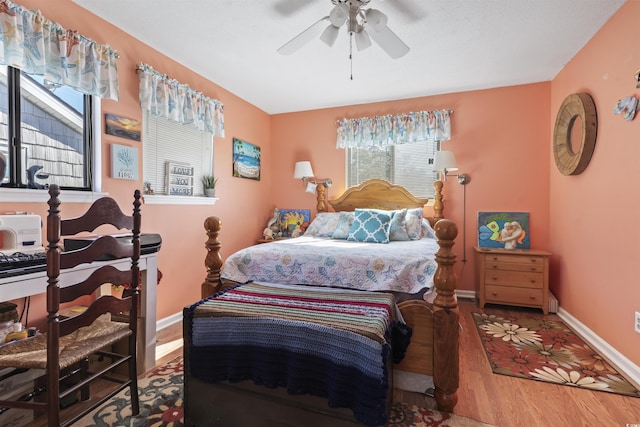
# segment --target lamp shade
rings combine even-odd
[[[313,177],[314,175],[311,165],[309,161],[299,161],[301,162],[296,162],[295,166],[294,175],[294,179],[302,179],[306,177]]]
[[[433,170],[437,172],[441,172],[452,171],[458,170],[457,164],[454,153],[451,151],[439,151],[435,153],[435,157],[433,166]]]

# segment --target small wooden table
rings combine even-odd
[[[552,254],[544,250],[528,249],[517,249],[511,250],[475,247],[476,283],[476,290],[480,307],[484,309],[485,303],[491,303],[540,308],[544,314],[548,314],[549,310],[548,296],[549,292],[549,258]]]

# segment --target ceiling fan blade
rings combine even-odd
[[[371,29],[368,33],[371,39],[373,39],[392,59],[397,59],[408,53],[410,48],[386,25],[377,31]]]
[[[289,55],[295,52],[313,39],[319,36],[323,30],[324,24],[325,21],[329,21],[329,16],[325,16],[316,22],[276,50],[280,53],[285,55]]]

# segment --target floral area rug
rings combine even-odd
[[[640,391],[607,362],[559,319],[549,317],[529,316],[525,313],[519,313],[519,318],[501,317],[484,313],[473,313],[473,317],[493,372],[499,374],[613,393],[636,397],[640,397]]]
[[[122,391],[104,405],[75,423],[73,427],[111,427],[115,426],[176,427],[184,427],[183,396],[183,367],[182,358],[178,358],[162,366],[154,369],[138,381],[140,401],[140,415],[131,417],[130,396],[128,389]],[[483,427],[489,425],[468,418],[397,402],[393,406],[388,427]]]

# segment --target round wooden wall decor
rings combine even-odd
[[[588,165],[592,156],[595,146],[597,131],[597,118],[595,105],[591,96],[586,93],[570,94],[562,103],[557,116],[554,130],[553,149],[556,166],[563,175],[576,175],[582,173]],[[580,123],[581,127],[575,126],[576,122]]]

